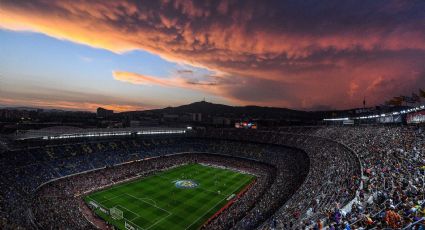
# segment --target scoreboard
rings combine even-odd
[[[257,127],[258,127],[256,122],[248,121],[242,121],[240,122],[236,122],[235,124],[235,128],[239,128],[252,129],[257,129]]]

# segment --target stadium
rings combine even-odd
[[[372,127],[315,126],[311,127],[289,127],[270,130],[236,129],[154,129],[128,129],[125,135],[116,135],[124,130],[104,134],[101,129],[88,131],[67,128],[47,129],[18,138],[20,148],[2,152],[1,202],[2,208],[2,225],[7,229],[108,229],[113,227],[118,229],[301,229],[318,226],[330,226],[355,229],[373,227],[378,229],[411,227],[423,220],[422,213],[424,194],[423,167],[425,135],[415,127],[403,126]],[[396,222],[387,222],[384,217],[386,212],[395,210],[407,213]]]
[[[351,230],[425,230],[425,0],[147,0],[0,0],[0,230]]]

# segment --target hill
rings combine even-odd
[[[227,117],[242,118],[273,119],[318,119],[323,116],[323,112],[311,112],[287,109],[287,108],[268,107],[256,106],[233,106],[218,104],[213,103],[204,101],[201,101],[175,107],[168,107],[160,109],[141,111],[124,112],[123,114],[132,114],[132,115],[148,113],[151,114],[178,114],[197,113],[201,113],[208,116],[222,116]]]

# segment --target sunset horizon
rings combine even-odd
[[[13,106],[32,106],[36,107],[94,111],[98,107],[105,107],[119,111],[139,110],[186,104],[205,98],[215,103],[241,106],[250,105],[281,107],[300,110],[333,109],[346,109],[363,106],[364,99],[367,107],[381,105],[395,97],[416,95],[419,89],[425,87],[425,34],[423,27],[425,20],[423,1],[366,1],[359,4],[355,1],[325,1],[321,2],[273,1],[265,3],[257,1],[225,1],[211,2],[181,1],[160,1],[156,2],[128,1],[14,1],[2,0],[0,4],[0,50],[3,54],[0,60],[0,105]]]

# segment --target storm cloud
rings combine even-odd
[[[319,105],[337,108],[359,106],[366,95],[370,104],[379,104],[395,95],[408,94],[425,84],[425,1],[413,1],[249,1],[194,1],[189,0],[137,1],[16,1],[2,0],[0,4],[0,27],[5,29],[39,32],[53,37],[121,53],[133,50],[145,50],[171,61],[204,68],[220,76],[212,82],[205,82],[201,79],[189,79],[179,78],[177,86],[191,90],[206,90],[240,104],[256,104],[297,108],[313,108]],[[176,83],[152,76],[142,79],[140,73],[122,73],[120,81],[126,79],[128,83],[140,84],[140,79],[166,87]],[[170,77],[171,81],[177,78]]]

